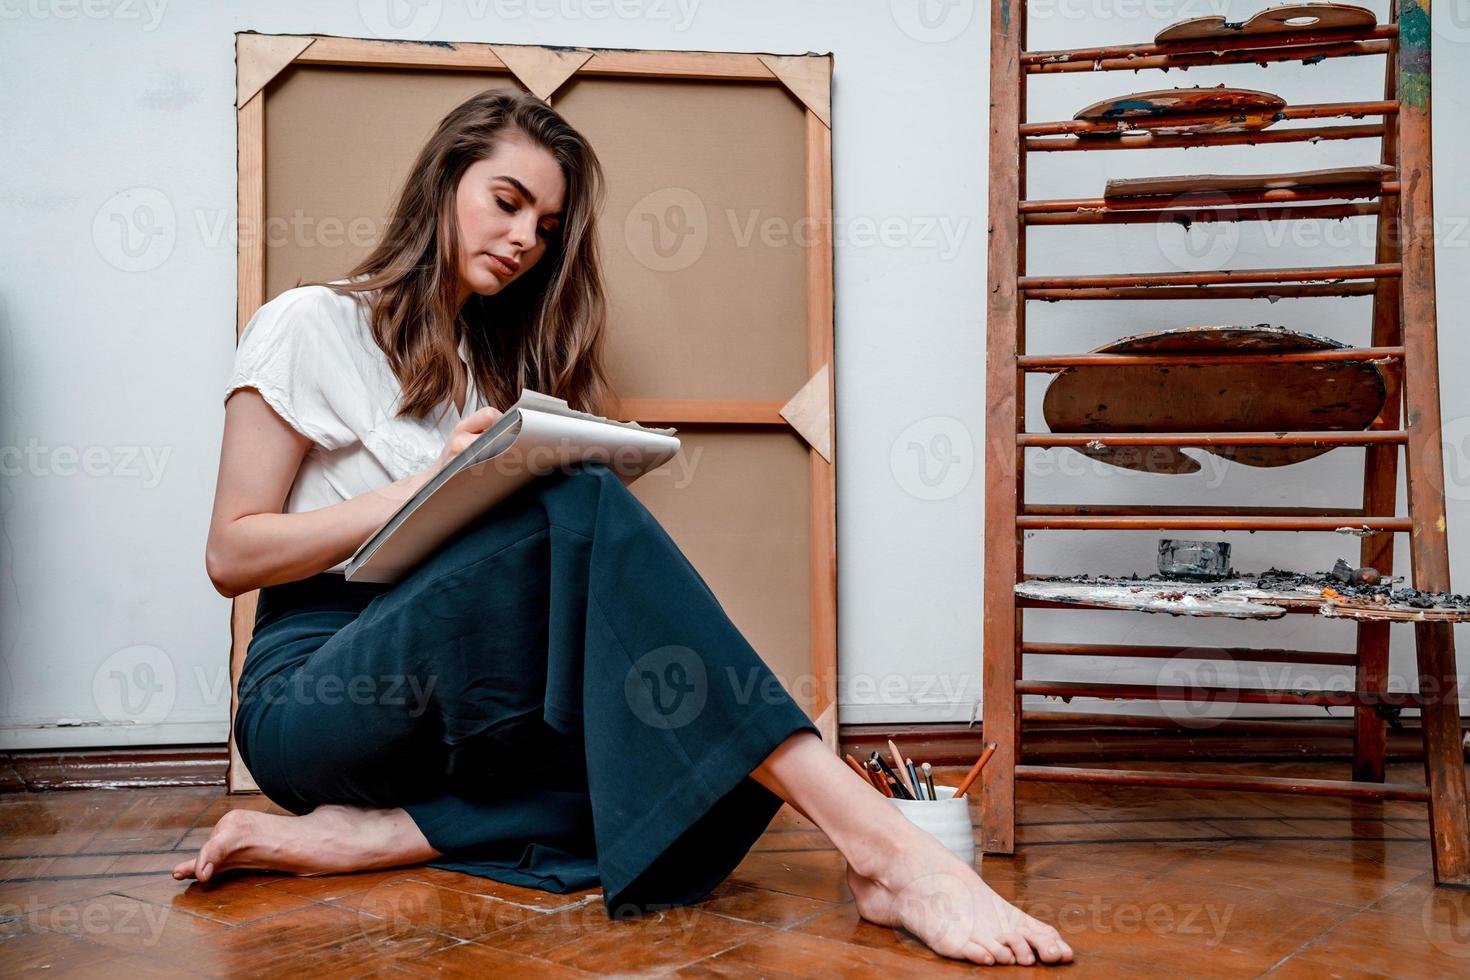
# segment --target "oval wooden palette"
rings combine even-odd
[[[1187,19],[1167,27],[1156,35],[1155,42],[1160,44],[1241,36],[1316,32],[1368,27],[1377,24],[1377,16],[1370,10],[1359,6],[1334,3],[1305,3],[1281,5],[1263,10],[1241,22],[1230,22],[1218,15]]]
[[[1373,422],[1384,404],[1387,388],[1380,368],[1366,360],[1293,364],[1157,365],[1084,366],[1064,369],[1048,384],[1043,401],[1043,415],[1052,432],[1264,432],[1306,430],[1361,431]],[[1238,353],[1322,350],[1347,346],[1335,340],[1263,324],[1255,326],[1200,326],[1130,336],[1097,349],[1096,353]],[[1100,447],[1079,449],[1084,455],[1128,469],[1154,473],[1194,473],[1201,464],[1175,447]],[[1288,465],[1326,453],[1333,447],[1291,446],[1220,446],[1198,448],[1247,465],[1264,467]]]
[[[1078,132],[1081,137],[1113,137],[1129,131],[1142,130],[1160,134],[1196,134],[1261,130],[1270,126],[1286,103],[1284,99],[1271,93],[1245,89],[1222,87],[1199,87],[1151,91],[1125,95],[1095,103],[1079,110],[1073,118],[1083,121],[1112,123],[1115,128]]]

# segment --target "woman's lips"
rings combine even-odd
[[[499,258],[493,255],[488,255],[492,269],[499,275],[503,277],[508,277],[514,274],[516,270]]]

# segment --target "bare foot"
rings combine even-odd
[[[303,816],[289,816],[231,809],[220,818],[196,857],[178,864],[172,872],[174,879],[196,878],[205,883],[227,870],[246,868],[305,874],[337,873],[421,863],[442,855],[430,845],[405,811],[324,805]]]
[[[1000,897],[974,871],[927,834],[905,821],[879,846],[870,866],[875,872],[868,877],[849,867],[847,879],[861,917],[878,924],[904,927],[940,955],[987,964],[1063,963],[1072,961],[1073,951],[1054,928],[1033,918]]]

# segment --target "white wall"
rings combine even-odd
[[[0,0],[0,302],[0,574],[0,749],[223,740],[226,731],[229,607],[204,576],[203,552],[223,415],[218,396],[233,356],[235,163],[233,33],[238,30],[616,47],[835,54],[834,118],[842,717],[849,722],[966,719],[980,688],[983,380],[988,10],[962,0],[425,0],[391,26],[385,1],[203,3],[166,0]],[[1470,305],[1470,196],[1461,161],[1470,143],[1470,11],[1435,5],[1437,203],[1442,229],[1438,256],[1444,413],[1456,450],[1449,514],[1456,587],[1470,591],[1470,387],[1464,384],[1468,342],[1458,315]],[[1196,305],[1129,303],[1048,306],[1032,318],[1034,349],[1084,349],[1129,332],[1195,323],[1265,321],[1365,341],[1366,300]],[[1352,503],[1354,451],[1343,451],[1279,472],[1208,469],[1198,478],[1143,477],[1085,467],[1031,480],[1036,500],[1164,500],[1205,486],[1234,501]],[[1095,98],[1147,88],[1227,82],[1277,91],[1293,103],[1376,97],[1380,58],[1312,66],[1230,67],[1165,74],[1057,75],[1036,80],[1032,119],[1064,118]],[[1255,172],[1374,161],[1372,143],[1034,157],[1033,196],[1095,196],[1107,176],[1190,171]],[[1347,649],[1350,628],[1301,616],[1269,627],[1081,613],[1038,620],[1037,636],[1163,642],[1256,644]],[[1032,21],[1033,48],[1144,40],[1178,16],[1214,12],[1201,0],[1052,0]],[[1034,271],[1158,271],[1196,261],[1179,237],[1144,229],[1035,232]],[[1150,571],[1156,535],[1046,535],[1031,541],[1033,571]],[[1195,248],[1236,266],[1367,262],[1372,250],[1341,227],[1326,244],[1292,236],[1276,244],[1248,225],[1237,239],[1201,239]],[[1356,541],[1328,536],[1235,536],[1237,568],[1324,567],[1356,552]],[[1072,664],[1072,673],[1153,680],[1161,665]],[[1303,686],[1322,675],[1295,670],[1284,681]],[[1395,682],[1411,677],[1400,649]]]

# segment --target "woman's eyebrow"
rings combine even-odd
[[[532,206],[536,205],[537,201],[535,196],[524,184],[514,177],[507,175],[497,175],[494,179],[505,181],[514,187]],[[551,218],[561,219],[563,212],[557,212],[546,216]]]

